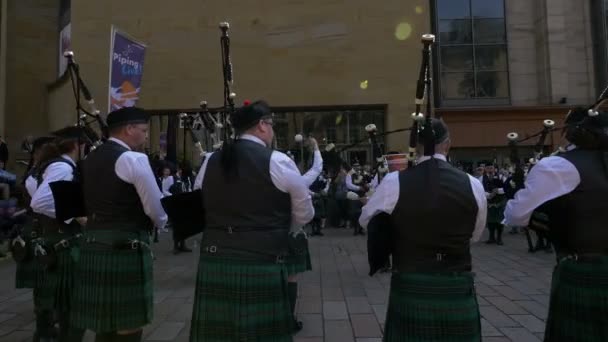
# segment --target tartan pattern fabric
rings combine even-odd
[[[287,274],[283,264],[279,264],[215,256],[202,253],[199,262],[190,335],[190,342],[292,342],[291,327],[293,317],[290,308],[287,287]]]
[[[152,254],[148,247],[143,246],[138,249],[113,249],[108,246],[86,241],[94,238],[97,242],[106,244],[123,243],[130,239],[138,239],[143,242],[149,243],[149,235],[145,232],[135,233],[112,231],[92,231],[86,233],[81,247],[77,270],[78,282],[74,290],[71,323],[74,327],[91,330],[97,333],[106,333],[143,327],[152,321],[153,313],[153,281]]]
[[[30,259],[23,262],[16,263],[15,288],[20,289],[26,288],[33,289],[36,285],[37,281],[38,267],[36,260]]]
[[[42,309],[50,310],[54,309],[63,312],[69,311],[71,306],[71,297],[75,282],[75,261],[74,256],[78,249],[78,242],[74,241],[72,247],[60,250],[56,252],[56,265],[51,269],[47,269],[37,261],[35,278],[36,282],[38,306]],[[55,233],[43,236],[41,243],[50,248],[60,240],[70,238],[68,234],[59,234]]]
[[[289,254],[285,258],[285,266],[287,270],[289,276],[308,271],[312,270],[312,265],[309,251],[308,242],[306,239],[306,245],[302,252],[298,252],[290,248]],[[290,235],[289,239],[293,239],[293,235]]]
[[[593,342],[608,341],[608,257],[604,257],[596,262],[579,262],[572,260],[565,260],[559,263],[553,273],[549,312],[545,332],[545,342]]]
[[[472,273],[447,274],[396,273],[392,275],[390,295],[385,327],[384,342],[391,342],[403,341],[414,342],[481,342],[481,333],[480,314],[475,292]]]

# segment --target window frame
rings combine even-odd
[[[509,43],[507,25],[506,1],[502,0],[503,10],[503,17],[473,17],[473,0],[467,0],[469,4],[469,17],[463,19],[470,20],[471,38],[471,43],[454,43],[442,44],[440,37],[440,23],[443,18],[439,18],[439,7],[438,0],[431,0],[431,24],[436,34],[436,44],[433,53],[433,73],[436,81],[434,87],[434,92],[438,95],[434,101],[436,106],[441,107],[484,106],[511,105],[511,89],[509,55]],[[478,91],[477,72],[506,72],[507,92],[506,97],[482,97],[460,98],[444,98],[443,86],[443,75],[453,73],[466,73],[469,72],[473,73],[473,85],[476,96]],[[469,71],[443,71],[441,47],[447,47],[456,46],[471,47],[473,68]],[[475,21],[479,19],[502,19],[504,23],[504,41],[500,43],[495,42],[487,43],[476,43],[475,38]],[[506,57],[506,64],[504,70],[492,69],[479,69],[477,65],[476,48],[483,46],[500,46],[504,46]],[[445,18],[447,20],[461,20],[464,18]]]

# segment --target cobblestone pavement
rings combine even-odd
[[[299,319],[304,322],[304,329],[295,337],[295,342],[380,342],[385,319],[390,279],[387,273],[371,277],[367,276],[368,270],[365,237],[352,237],[352,232],[344,229],[327,229],[324,237],[312,237],[310,245],[314,270],[300,276],[298,313]],[[531,341],[542,341],[549,298],[551,270],[554,264],[554,256],[543,252],[527,254],[525,239],[522,235],[511,236],[506,234],[504,246],[477,244],[473,247],[474,269],[481,313],[484,342]],[[198,252],[172,255],[170,234],[161,234],[162,241],[154,247],[157,258],[155,265],[155,310],[154,321],[145,330],[146,341],[188,341]],[[34,318],[31,290],[14,290],[14,261],[7,259],[0,262],[0,342],[24,341],[31,337],[34,327]],[[93,336],[87,333],[85,341],[93,341]],[[196,246],[196,241],[189,241],[190,245]]]

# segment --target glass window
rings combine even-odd
[[[472,0],[471,2],[472,16],[478,18],[504,18],[504,0]]]
[[[448,44],[468,43],[472,43],[473,35],[472,33],[471,22],[470,20],[455,19],[451,19],[447,20],[444,19],[439,21],[439,25],[440,39],[443,43]]]
[[[505,45],[483,45],[481,46],[475,46],[475,64],[477,70],[494,70],[507,71],[507,53]]]
[[[503,43],[506,41],[505,24],[504,19],[474,19],[473,22],[474,31],[475,43],[479,44],[488,43]]]
[[[472,46],[449,46],[443,47],[441,49],[442,71],[466,71],[473,70],[473,50]]]
[[[449,19],[470,18],[470,0],[437,0],[437,8],[438,16],[443,19]]]
[[[504,99],[509,99],[508,59],[505,21],[504,0],[435,0],[439,36],[438,44],[441,80],[440,84],[441,98],[445,100],[468,100],[497,98]]]

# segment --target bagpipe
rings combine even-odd
[[[418,139],[420,134],[422,136],[424,145],[424,156],[433,156],[435,153],[435,134],[432,127],[431,74],[431,47],[435,41],[435,36],[431,34],[423,34],[421,41],[423,45],[422,54],[422,60],[417,85],[415,103],[415,111],[412,115],[412,125],[410,129],[408,168],[416,166]],[[378,271],[385,268],[390,262],[390,256],[393,252],[392,238],[390,229],[391,223],[390,215],[384,213],[380,213],[372,218],[368,225],[368,238],[367,242],[368,256],[368,261],[370,268],[369,275],[372,276]],[[426,96],[426,111],[424,115],[421,112],[422,107],[425,103]]]
[[[209,108],[206,101],[200,102],[201,111],[193,115],[182,113],[181,118],[185,122],[184,127],[189,129],[194,142],[202,156],[206,155],[199,141],[195,140],[195,135],[192,131],[193,124],[197,119],[201,120],[204,127],[212,138],[214,151],[220,150],[225,144],[230,144],[234,136],[234,132],[229,117],[235,112],[235,102],[236,94],[232,91],[233,81],[233,71],[230,53],[230,43],[229,30],[230,26],[228,22],[221,22],[219,26],[221,33],[220,41],[222,58],[223,80],[223,94],[224,102],[222,107],[214,108]],[[174,238],[177,242],[202,232],[205,226],[205,207],[203,201],[202,191],[198,189],[193,191],[164,197],[161,202],[173,226]]]
[[[65,51],[64,56],[67,60],[67,71],[70,77],[73,93],[75,99],[76,119],[75,127],[80,128],[86,138],[85,141],[80,141],[81,137],[78,138],[78,158],[76,170],[80,170],[82,162],[82,154],[80,150],[81,145],[83,142],[88,149],[84,151],[85,156],[96,148],[103,144],[108,139],[108,128],[100,112],[96,106],[95,101],[81,76],[80,67],[75,60],[73,51]],[[76,217],[82,217],[86,216],[86,209],[84,206],[84,199],[81,182],[77,181],[56,181],[49,184],[55,200],[56,219],[60,221],[64,221]],[[81,95],[89,105],[89,110],[85,109],[81,102]],[[92,128],[93,124],[97,124],[100,135]]]

